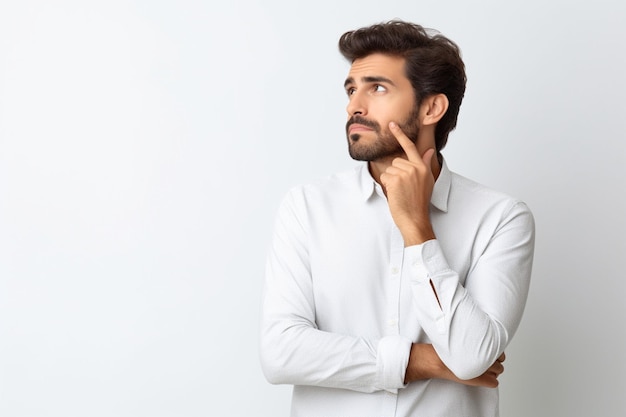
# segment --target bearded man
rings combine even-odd
[[[534,219],[528,207],[521,201],[478,184],[449,170],[441,152],[456,123],[467,80],[458,45],[440,34],[409,22],[391,21],[344,33],[339,42],[340,52],[352,64],[344,85],[348,99],[346,132],[350,157],[364,162],[356,168],[291,190],[282,202],[276,220],[273,242],[268,255],[262,310],[260,349],[263,370],[270,383],[293,385],[292,416],[332,417],[431,416],[498,416],[498,377],[503,371],[504,352],[520,323],[528,293],[534,249]]]

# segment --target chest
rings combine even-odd
[[[401,328],[406,329],[415,340],[419,339],[419,323],[415,322],[414,306],[408,279],[402,272],[404,241],[390,214],[385,199],[369,205],[349,207],[342,210],[326,210],[311,221],[310,265],[314,292],[317,325],[319,329],[361,336],[378,336],[392,332],[406,333]],[[471,268],[475,242],[464,240],[462,236],[467,236],[472,234],[455,235],[453,219],[447,218],[445,213],[432,215],[433,226],[450,266],[459,274],[462,284]]]

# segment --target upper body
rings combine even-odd
[[[294,189],[288,194],[279,211],[273,243],[268,257],[261,326],[261,356],[263,369],[270,382],[295,384],[292,412],[294,416],[339,416],[498,415],[497,378],[503,370],[504,351],[521,319],[528,290],[534,241],[534,226],[531,213],[523,203],[449,172],[440,152],[455,124],[465,87],[465,72],[457,46],[444,37],[429,35],[422,27],[402,22],[391,22],[343,34],[339,49],[352,64],[344,86],[349,99],[346,131],[350,156],[366,162],[358,170],[341,174],[324,182]]]
[[[279,210],[274,237],[268,260],[263,309],[261,354],[264,369],[270,382],[296,385],[293,401],[294,416],[409,416],[434,415],[497,416],[497,389],[470,386],[448,380],[432,379],[404,383],[412,343],[431,343],[444,362],[460,379],[471,379],[482,374],[505,349],[520,322],[528,289],[533,249],[533,218],[525,204],[450,172],[444,163],[433,192],[431,218],[437,239],[405,248],[399,228],[394,223],[380,185],[375,182],[364,165],[313,184],[297,187],[288,193]],[[436,298],[433,293],[430,280],[438,292]]]

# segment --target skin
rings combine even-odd
[[[448,109],[448,100],[444,94],[436,94],[425,98],[417,105],[412,86],[405,73],[405,58],[376,53],[354,61],[344,85],[349,98],[347,109],[348,119],[346,130],[350,155],[356,159],[368,161],[369,170],[374,179],[383,187],[393,220],[401,232],[406,247],[420,244],[436,238],[430,221],[429,208],[434,185],[441,168],[435,153],[435,126]],[[445,379],[472,386],[498,387],[498,377],[504,370],[502,363],[505,359],[504,352],[485,373],[471,380],[460,380],[443,363],[431,344],[413,343],[411,350],[404,383],[433,378]]]

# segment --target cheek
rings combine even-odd
[[[390,107],[384,106],[378,106],[374,109],[371,109],[370,113],[370,117],[375,120],[379,125],[382,130],[388,130],[389,123],[392,121],[395,121],[393,112],[390,112]]]
[[[405,116],[409,107],[402,101],[398,100],[391,100],[379,103],[378,102],[376,116],[382,128],[388,131],[388,126],[391,121],[398,123],[402,123],[403,119]]]

